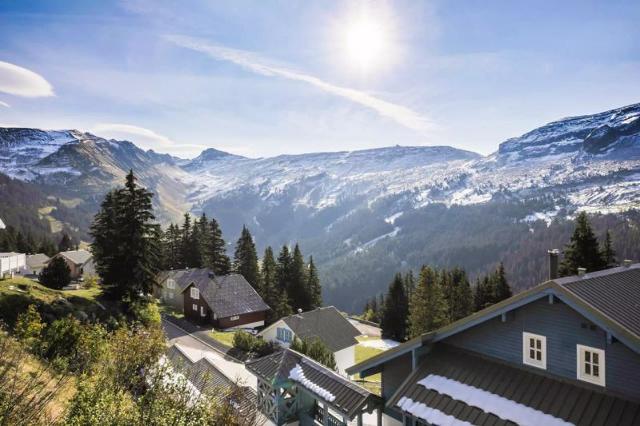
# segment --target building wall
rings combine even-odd
[[[345,369],[355,364],[355,345],[345,348],[334,353],[337,368],[339,373],[346,376]]]
[[[170,306],[178,311],[183,312],[184,306],[184,298],[182,293],[177,286],[173,289],[168,289],[166,286],[166,281],[163,281],[160,286],[154,286],[154,297],[158,298],[163,303]]]
[[[0,276],[7,274],[11,274],[16,273],[22,270],[26,267],[26,255],[19,253],[10,253],[0,257]]]
[[[238,315],[236,320],[235,317],[219,318],[215,321],[216,327],[223,329],[232,328],[241,328],[244,326],[252,325],[250,328],[253,328],[263,326],[266,316],[266,312],[262,311],[263,312],[253,312],[245,314]]]
[[[283,342],[277,339],[277,328],[285,328],[291,331],[294,336],[295,336],[292,330],[288,327],[284,321],[280,320],[271,325],[260,333],[265,341],[274,342],[278,344],[283,347],[289,347],[290,343]]]
[[[191,290],[189,290],[195,286],[191,285],[183,291],[183,311],[186,318],[193,322],[203,324],[211,323],[212,318],[211,311],[201,294],[199,299],[191,299]],[[194,303],[197,307],[197,311],[192,310]],[[205,315],[203,317],[201,313],[204,308]]]
[[[621,343],[614,340],[614,344],[608,344],[605,331],[591,323],[581,315],[557,299],[551,304],[544,298],[510,312],[507,317],[507,321],[503,323],[499,317],[445,339],[445,343],[500,359],[516,365],[522,365],[522,332],[529,332],[546,336],[547,356],[547,372],[573,380],[577,377],[576,345],[580,344],[605,350],[605,362],[606,388],[636,399],[640,398],[640,356]]]
[[[382,376],[382,398],[386,401],[395,393],[403,382],[409,375],[412,371],[412,356],[410,352],[390,361],[384,364],[383,363]],[[403,419],[399,411],[398,411],[385,408],[384,413],[389,416],[398,420]]]

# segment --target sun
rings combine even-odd
[[[373,69],[384,62],[385,58],[388,53],[388,34],[384,24],[378,20],[371,17],[364,16],[359,18],[348,24],[345,33],[344,42],[347,58],[351,64],[361,71],[368,71]]]

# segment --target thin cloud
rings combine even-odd
[[[317,77],[294,70],[282,65],[275,65],[251,52],[226,47],[210,43],[201,39],[178,35],[169,35],[164,38],[181,47],[204,53],[216,59],[231,62],[257,74],[273,77],[279,77],[309,84],[326,92],[352,101],[375,111],[379,114],[390,119],[407,128],[422,132],[432,129],[433,125],[428,118],[406,107],[386,101],[361,91],[332,84]]]
[[[8,94],[30,98],[54,96],[53,87],[44,77],[28,69],[6,62],[0,61],[0,91]]]
[[[0,106],[8,108],[10,108],[10,105],[8,103],[1,101],[0,102]]]

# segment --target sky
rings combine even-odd
[[[417,1],[351,1],[307,0],[235,1],[159,0],[93,1],[0,0],[0,126],[85,130],[103,137],[130,140],[144,148],[190,158],[209,147],[251,157],[374,148],[395,145],[448,145],[485,154],[495,151],[501,142],[563,117],[600,112],[640,101],[640,1],[628,1]]]

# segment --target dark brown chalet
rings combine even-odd
[[[241,328],[254,328],[263,326],[269,307],[241,274],[230,274],[222,276],[217,276],[207,269],[200,269],[190,275],[190,281],[183,287],[184,315],[191,321],[203,324],[211,324],[217,328],[223,329],[240,327]]]

